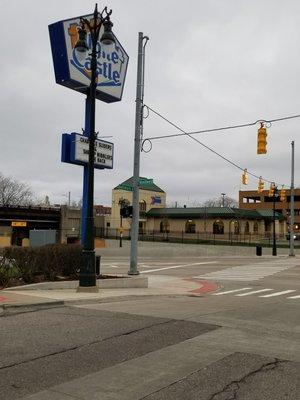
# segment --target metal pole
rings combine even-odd
[[[290,228],[289,233],[290,237],[290,241],[289,256],[295,256],[294,247],[294,141],[292,141],[291,144],[292,149],[291,156],[291,177],[290,206]]]
[[[71,202],[71,193],[69,190],[68,195],[68,205],[70,208]]]
[[[139,32],[138,41],[138,51],[137,74],[136,104],[135,128],[134,151],[133,187],[133,199],[132,201],[133,211],[131,229],[131,242],[130,265],[129,275],[137,275],[140,273],[137,269],[137,252],[138,244],[139,222],[139,185],[140,163],[141,140],[141,136],[143,121],[143,117],[142,113],[143,109],[143,88],[144,66],[143,32]]]
[[[91,65],[91,80],[87,102],[89,102],[89,130],[88,134],[89,140],[89,158],[86,172],[87,183],[86,181],[87,193],[85,224],[85,228],[83,240],[83,267],[80,271],[79,276],[79,288],[84,287],[93,287],[94,292],[98,289],[96,285],[95,253],[94,246],[94,212],[93,208],[94,202],[94,160],[95,138],[95,112],[97,77],[97,48],[98,32],[91,32],[92,42]],[[94,21],[97,21],[98,14],[96,5],[94,13]]]
[[[275,202],[277,189],[275,186],[274,190],[273,199],[273,245],[272,254],[273,256],[277,256],[276,239],[275,222]]]

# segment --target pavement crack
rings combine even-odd
[[[276,358],[274,359],[276,360],[265,364],[255,370],[250,372],[241,378],[237,380],[234,380],[226,385],[226,386],[219,391],[211,395],[207,400],[217,400],[217,396],[218,396],[227,392],[230,397],[229,397],[223,400],[237,400],[238,398],[238,392],[241,388],[241,384],[244,384],[250,377],[262,372],[270,371],[276,369],[279,365],[279,364],[287,362],[288,361],[280,360]]]
[[[154,327],[170,323],[173,319],[169,319],[158,323],[145,326],[141,328],[135,329],[119,334],[86,343],[74,346],[58,351],[35,357],[19,362],[7,365],[0,367],[0,371],[29,363],[35,361],[62,354],[66,353],[70,351],[74,351],[99,343],[114,339],[119,338],[145,330]]]
[[[288,361],[283,361],[276,358],[275,361],[270,362],[262,365],[262,366],[255,370],[250,372],[243,377],[238,380],[235,380],[226,385],[223,389],[211,395],[207,400],[217,400],[217,396],[221,394],[225,394],[227,392],[230,397],[225,397],[227,398],[223,400],[238,400],[238,392],[240,389],[240,384],[245,383],[248,378],[252,376],[261,372],[268,371],[272,370],[277,368],[279,364]],[[184,381],[194,375],[200,372],[204,368],[199,368],[201,369],[196,370],[185,376],[163,387],[162,387],[155,391],[150,393],[143,397],[139,398],[139,400],[144,400],[155,394],[160,392],[163,390],[168,389],[177,384]]]

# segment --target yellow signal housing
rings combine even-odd
[[[258,185],[258,193],[262,193],[264,189],[264,180],[263,182],[262,177],[260,177]]]
[[[273,182],[270,184],[268,196],[271,197],[275,196],[274,195],[275,189],[275,183]]]
[[[248,183],[248,178],[247,169],[244,169],[244,171],[242,175],[242,183],[243,185],[247,185]]]
[[[266,146],[267,144],[267,139],[266,141],[267,136],[267,132],[262,122],[261,121],[261,126],[258,130],[257,143],[257,154],[266,154],[267,152]]]
[[[285,191],[284,186],[282,186],[282,189],[280,191],[280,201],[285,202],[286,200],[286,189]]]

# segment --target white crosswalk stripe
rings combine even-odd
[[[239,266],[232,267],[224,269],[217,271],[210,272],[202,275],[194,276],[194,278],[219,281],[225,280],[240,281],[256,281],[262,279],[267,276],[273,275],[284,270],[294,267],[298,263],[292,262],[292,263],[287,260],[271,260],[273,261],[268,261],[257,264],[251,264]]]
[[[297,291],[295,290],[287,290],[283,291],[277,292],[271,294],[259,296],[260,297],[266,298],[279,296],[290,293]]]
[[[274,289],[265,288],[267,289],[262,289],[249,292],[240,294],[235,295],[238,297],[246,296],[250,295],[264,292],[273,290]]]
[[[244,287],[246,288],[242,288],[233,290],[230,290],[228,291],[215,293],[212,295],[217,296],[223,295],[227,294],[230,294],[246,290],[249,290],[253,288],[249,287]]]
[[[291,293],[296,292],[296,289],[290,289],[277,291],[276,289],[268,288],[264,288],[255,290],[251,290],[254,288],[248,287],[242,287],[242,288],[223,291],[222,292],[214,293],[210,294],[213,296],[232,295],[235,297],[240,297],[251,296],[253,295],[258,298],[271,298],[279,296],[283,296]],[[300,299],[300,295],[296,295],[294,296],[284,297],[287,299]],[[273,292],[264,295],[260,295],[260,294],[266,292]]]

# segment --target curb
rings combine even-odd
[[[0,316],[4,316],[13,314],[17,314],[27,312],[37,311],[43,309],[54,308],[63,306],[65,302],[63,301],[57,300],[55,301],[51,301],[35,303],[15,304],[6,304],[0,305]]]

